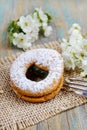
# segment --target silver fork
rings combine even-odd
[[[87,97],[87,79],[79,78],[81,77],[78,77],[74,78],[66,78],[64,84],[63,89],[67,90],[65,91],[73,92],[82,96]]]

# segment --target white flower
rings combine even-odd
[[[26,34],[28,38],[31,43],[37,40],[38,38],[38,31],[40,30],[35,29],[33,30],[32,31],[32,32]]]
[[[30,15],[25,16],[27,17],[21,16],[19,22],[17,23],[22,29],[25,33],[33,32],[31,31],[34,29],[40,28],[39,27],[40,25],[37,19],[33,19],[36,17],[32,18],[32,16]]]
[[[74,26],[73,24],[70,30],[70,34],[68,40],[64,39],[62,40],[61,45],[62,51],[62,55],[64,59],[65,68],[68,70],[69,69],[73,69],[73,70],[77,67],[81,69],[82,69],[81,76],[86,76],[87,74],[87,39],[84,38],[81,32],[81,28],[78,24],[74,24]]]
[[[36,12],[33,13],[33,17],[35,24],[35,26],[40,27],[41,25],[41,24],[38,17]]]
[[[74,45],[75,47],[75,44],[80,44],[81,46],[83,38],[83,37],[81,33],[80,31],[79,33],[79,31],[75,29],[74,31],[73,29],[73,31],[69,38],[70,44]]]
[[[29,15],[25,17],[23,16],[21,16],[17,24],[20,26],[25,33],[27,32],[31,32],[33,24],[33,20],[31,16]]]
[[[74,29],[82,30],[81,29],[81,28],[79,24],[75,23],[72,25],[73,30]]]
[[[50,26],[48,26],[48,19],[49,21],[47,14],[44,13],[41,8],[39,9],[40,8],[36,8],[34,12],[32,14],[25,16],[21,16],[19,20],[16,22],[19,27],[17,32],[21,32],[19,33],[13,33],[13,42],[12,40],[13,44],[13,45],[17,46],[19,48],[28,49],[31,45],[31,43],[37,40],[39,36],[39,32],[42,31],[43,31],[44,35],[47,37],[51,34],[52,30],[52,27]],[[21,27],[21,31],[20,29]]]
[[[75,68],[75,63],[73,59],[73,58],[68,55],[64,53],[64,55],[63,53],[64,59],[65,63],[64,61],[65,67],[67,70],[72,69],[74,70]]]
[[[50,35],[52,32],[52,27],[51,26],[47,26],[44,30],[44,34],[46,37],[50,36]]]
[[[35,9],[39,14],[39,16],[42,21],[47,23],[48,19],[47,16],[46,16],[41,8],[37,8]]]
[[[77,30],[81,31],[81,28],[79,24],[75,23],[74,23],[70,29],[68,33],[70,34],[74,31],[72,30]]]
[[[43,22],[42,24],[42,28],[45,29],[46,29],[47,25],[48,26],[47,22]]]
[[[87,75],[87,57],[86,57],[82,59],[82,70],[84,71],[81,72],[81,76],[83,76],[83,77]]]
[[[35,13],[34,13],[32,18],[31,15],[29,15],[25,17],[21,16],[23,17],[20,17],[20,19],[18,23],[18,25],[20,25],[23,30],[26,34],[25,34],[29,41],[31,43],[38,39],[39,27],[41,26],[37,17],[37,14]]]
[[[68,45],[69,44],[67,40],[63,38],[61,44],[62,51],[65,51],[67,49]]]
[[[82,46],[83,50],[87,52],[87,39],[83,39],[83,43]]]
[[[28,38],[27,35],[26,35],[22,33],[21,33],[17,34],[19,33],[14,33],[13,45],[18,46],[16,47],[25,49],[29,48],[31,45],[31,43],[30,43]]]

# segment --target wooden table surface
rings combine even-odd
[[[19,16],[27,14],[31,12],[36,7],[41,7],[46,11],[50,13],[53,17],[53,21],[51,22],[55,23],[51,26],[54,26],[55,29],[53,35],[49,38],[44,38],[42,41],[41,39],[37,42],[41,44],[41,43],[56,40],[64,38],[62,37],[67,37],[67,32],[69,28],[72,24],[76,22],[80,24],[82,28],[83,33],[86,33],[87,31],[87,0],[0,0],[0,57],[2,57],[16,53],[20,51],[20,50],[9,46],[7,31],[7,27],[9,23],[12,19],[18,19],[19,17]],[[70,110],[63,112],[62,113],[55,116],[39,123],[35,125],[25,129],[26,130],[87,130],[87,104],[80,106]]]

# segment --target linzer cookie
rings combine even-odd
[[[61,78],[59,85],[57,88],[57,89],[50,93],[46,95],[39,97],[33,97],[21,95],[21,94],[14,90],[15,92],[18,96],[20,98],[30,102],[35,102],[33,103],[38,102],[43,102],[51,99],[56,96],[56,95],[60,89],[63,84],[63,78]]]
[[[64,69],[63,64],[63,60],[61,56],[57,51],[50,49],[32,49],[34,50],[30,50],[20,55],[14,62],[11,67],[10,72],[11,86],[15,93],[21,98],[30,102],[43,102],[48,100],[52,98],[58,93],[62,86],[63,82],[63,71]]]

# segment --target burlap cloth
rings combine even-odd
[[[0,89],[1,89],[5,92],[1,94],[0,95],[0,130],[17,130],[17,128],[22,129],[28,127],[48,118],[61,112],[72,108],[76,106],[80,105],[87,102],[87,99],[78,95],[77,95],[72,92],[68,92],[61,90],[57,96],[53,99],[49,101],[42,103],[35,103],[35,104],[24,101],[23,101],[17,97],[15,93],[11,90],[10,85],[9,72],[11,64],[15,58],[16,56],[15,57],[11,57],[5,58],[6,59],[0,61]],[[48,48],[52,48],[57,50],[60,51],[59,45],[56,41],[51,43],[40,45],[34,46],[30,49],[35,48],[43,47]],[[65,77],[68,76],[73,76],[73,74],[68,75],[68,73],[65,73]]]

